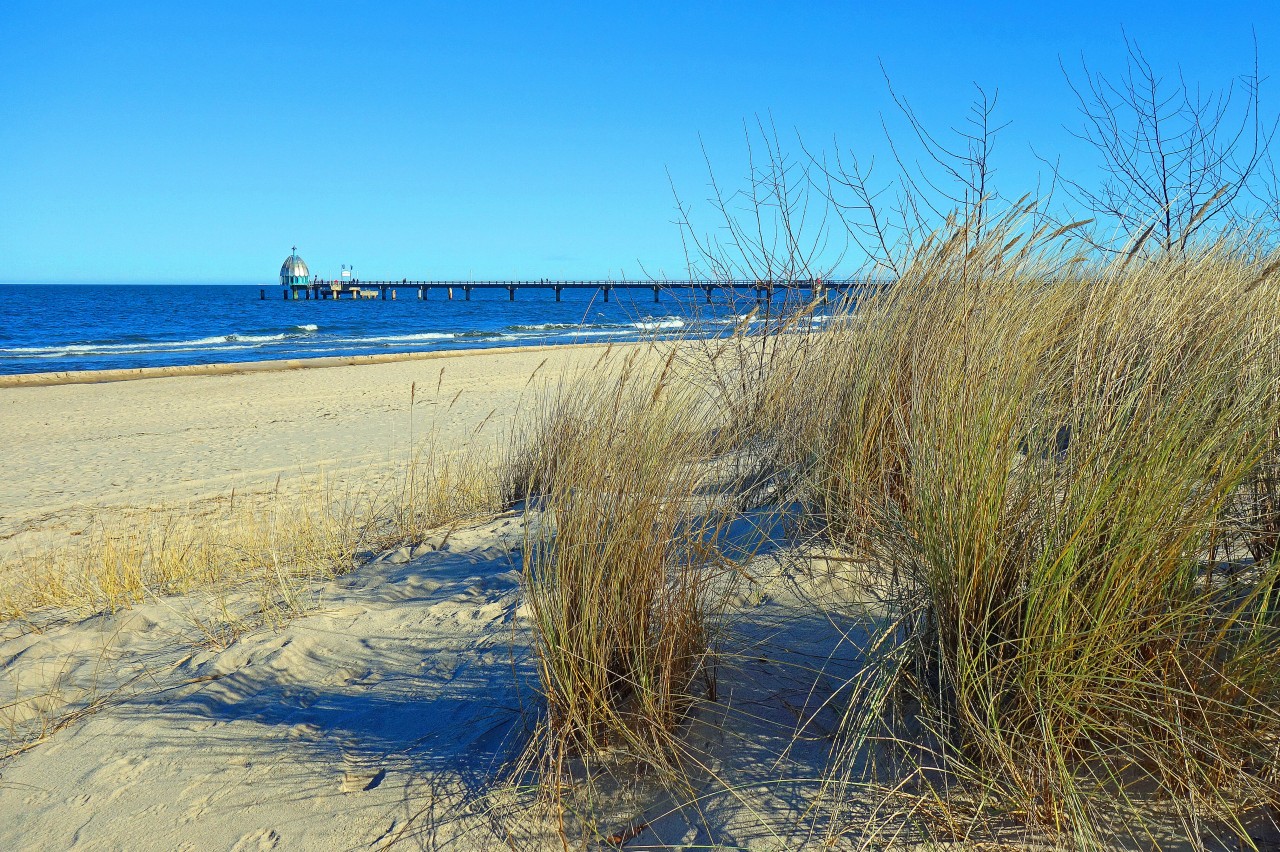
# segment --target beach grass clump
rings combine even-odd
[[[251,582],[257,584],[260,614],[295,614],[308,606],[308,583],[352,570],[361,554],[421,542],[428,531],[493,514],[500,508],[496,465],[485,462],[478,449],[450,456],[420,448],[382,476],[367,472],[338,483],[320,474],[278,482],[274,490],[236,494],[187,506],[159,507],[100,515],[88,529],[58,545],[18,555],[5,564],[0,585],[0,612],[4,618],[26,620],[49,608],[85,613],[118,611],[159,596],[197,591],[221,592]]]
[[[834,541],[860,550],[890,576],[894,611],[882,667],[870,670],[862,709],[884,715],[884,730],[933,797],[954,783],[990,814],[1015,814],[1036,827],[1101,843],[1100,800],[1138,817],[1127,829],[1139,834],[1157,810],[1234,837],[1247,837],[1244,814],[1280,804],[1280,623],[1276,617],[1277,558],[1267,547],[1276,446],[1280,286],[1266,273],[1272,258],[1249,247],[1218,243],[1172,257],[1135,255],[1091,265],[1051,246],[1025,251],[1012,219],[976,245],[962,227],[924,249],[893,289],[859,308],[859,322],[825,331],[805,419],[795,434],[808,451],[807,506]],[[866,760],[867,750],[850,747],[846,759]]]
[[[482,444],[469,444],[454,453],[441,451],[434,437],[424,445],[413,450],[406,461],[394,470],[388,480],[380,485],[365,485],[363,521],[375,549],[423,542],[427,533],[459,522],[480,520],[498,513],[506,506],[503,496],[502,467],[489,447]]]
[[[742,508],[779,508],[791,499],[798,481],[796,474],[806,469],[812,453],[804,431],[816,413],[812,407],[822,381],[832,379],[835,348],[827,345],[814,316],[820,311],[831,311],[841,316],[847,306],[812,299],[784,305],[766,317],[758,307],[741,316],[736,326],[725,336],[682,340],[676,351],[679,368],[704,399],[707,408],[715,413],[708,430],[719,471],[718,487],[722,494],[736,500]]]
[[[500,499],[503,506],[512,507],[531,499],[535,504],[548,493],[557,476],[563,460],[563,448],[575,445],[588,437],[595,427],[587,418],[590,412],[582,409],[581,402],[570,389],[574,383],[572,379],[559,381],[556,386],[547,388],[547,392],[515,422],[501,469],[500,484]]]
[[[607,379],[586,381],[561,389],[560,401],[549,410],[590,427],[572,431],[535,429],[533,434],[573,437],[537,450],[541,466],[527,482],[539,484],[541,520],[527,526],[523,577],[540,679],[547,706],[544,758],[557,779],[570,759],[596,760],[609,753],[667,766],[675,732],[700,694],[715,697],[714,649],[731,562],[722,548],[732,509],[700,491],[711,449],[708,426],[712,414],[693,388],[674,374],[672,355],[652,365],[653,358],[633,351]]]
[[[299,593],[307,580],[348,569],[359,542],[359,522],[354,506],[331,494],[319,480],[292,484],[286,490],[185,507],[161,507],[99,515],[86,531],[57,546],[20,555],[7,564],[0,598],[6,618],[39,622],[42,612],[68,611],[83,614],[120,611],[161,596],[196,591],[221,592],[250,580],[257,582],[264,611],[286,612],[300,608]]]

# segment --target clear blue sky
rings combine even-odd
[[[1264,73],[1279,71],[1280,3],[952,3],[499,3],[76,2],[1,0],[0,31],[0,281],[271,282],[293,243],[318,273],[354,261],[362,276],[589,276],[683,271],[667,171],[683,196],[695,201],[707,195],[702,143],[725,183],[733,185],[746,167],[741,124],[761,113],[820,147],[832,138],[866,155],[884,153],[878,117],[892,110],[877,64],[882,62],[925,120],[943,126],[960,120],[976,81],[1000,92],[1002,116],[1013,123],[1002,139],[1000,179],[1008,191],[1033,188],[1037,166],[1028,146],[1085,162],[1061,125],[1076,121],[1058,60],[1116,70],[1123,56],[1122,26],[1158,66],[1216,86],[1249,68],[1255,29]]]

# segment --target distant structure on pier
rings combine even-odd
[[[280,269],[280,280],[281,286],[293,291],[304,290],[311,285],[310,274],[307,264],[297,253],[297,247],[293,245],[291,254],[286,258]]]
[[[284,261],[280,270],[280,283],[285,299],[339,298],[346,294],[355,299],[385,297],[385,286],[379,290],[359,287],[354,272],[354,267],[344,264],[341,269],[340,278],[330,281],[323,281],[319,275],[312,276],[306,263],[297,253],[297,246],[292,246],[292,252]],[[261,296],[265,299],[265,290]]]

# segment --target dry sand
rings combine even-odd
[[[506,785],[508,763],[526,743],[539,706],[518,582],[524,526],[537,518],[510,514],[415,548],[387,552],[345,576],[309,585],[307,613],[284,622],[228,633],[227,618],[256,607],[253,590],[160,597],[123,612],[45,620],[38,631],[16,621],[0,627],[0,705],[14,755],[0,764],[0,849],[363,849],[399,842],[407,848],[560,848],[555,824],[536,815],[528,791]],[[190,374],[105,383],[33,384],[0,388],[0,427],[10,439],[0,499],[1,529],[11,546],[68,534],[100,513],[146,504],[178,503],[273,486],[277,476],[323,468],[341,476],[402,458],[410,433],[410,385],[416,383],[415,438],[434,430],[448,446],[465,443],[486,418],[500,425],[535,392],[531,372],[547,378],[593,365],[602,348],[582,346],[298,370]],[[812,658],[855,654],[831,620],[810,605],[796,606],[796,579],[766,549],[752,574],[773,579],[743,590],[737,602],[748,630],[725,639],[732,652],[720,677],[722,700],[692,732],[691,747],[706,760],[697,807],[682,809],[652,789],[622,795],[606,834],[642,820],[651,825],[628,845],[730,843],[773,849],[808,846],[805,808],[837,721],[835,709],[808,706],[836,685],[813,689]],[[848,665],[827,666],[834,678]]]
[[[539,380],[592,365],[606,347],[583,345],[433,354],[429,357],[324,359],[322,368],[298,369],[300,362],[172,368],[105,373],[111,381],[82,384],[99,373],[47,374],[35,377],[0,377],[0,415],[0,434],[5,435],[4,476],[0,481],[0,543],[37,546],[46,530],[60,535],[79,530],[105,509],[184,502],[273,486],[277,478],[320,471],[340,476],[404,459],[410,447],[411,428],[417,443],[437,433],[441,447],[456,448],[472,440],[477,424],[492,419],[482,438],[497,441],[504,425],[531,392],[530,376],[537,368]],[[417,384],[411,420],[410,394]]]
[[[219,643],[201,631],[210,603],[198,595],[174,597],[31,634],[10,626],[0,638],[9,683],[3,700],[15,724],[54,723],[46,737],[0,766],[0,849],[460,849],[560,849],[557,828],[520,788],[509,786],[508,767],[527,741],[539,707],[527,626],[518,593],[522,518],[514,515],[456,532],[444,548],[390,554],[317,588],[313,613]],[[594,826],[607,835],[640,821],[649,825],[627,848],[707,848],[712,845],[771,850],[806,848],[817,843],[806,811],[839,721],[838,704],[822,704],[856,663],[856,650],[839,631],[853,632],[795,597],[796,578],[771,569],[766,556],[751,570],[774,577],[738,597],[744,632],[725,638],[728,654],[720,678],[721,699],[690,732],[689,749],[707,768],[694,776],[694,808],[651,788],[620,793],[610,821]],[[813,662],[828,661],[815,684]]]

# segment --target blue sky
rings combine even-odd
[[[768,114],[786,137],[884,156],[880,114],[895,120],[878,63],[926,121],[939,128],[959,122],[977,82],[1000,91],[1001,116],[1012,123],[1001,139],[999,178],[1010,193],[1033,189],[1038,166],[1029,146],[1085,170],[1090,160],[1062,127],[1077,122],[1058,59],[1115,71],[1123,58],[1122,26],[1159,67],[1215,86],[1250,68],[1255,30],[1264,74],[1276,71],[1280,18],[1276,3],[795,3],[207,3],[3,1],[0,14],[0,280],[267,283],[293,243],[318,273],[352,261],[363,277],[574,277],[683,271],[669,175],[683,197],[695,202],[708,195],[702,145],[724,183],[734,187],[745,170],[743,122]]]

